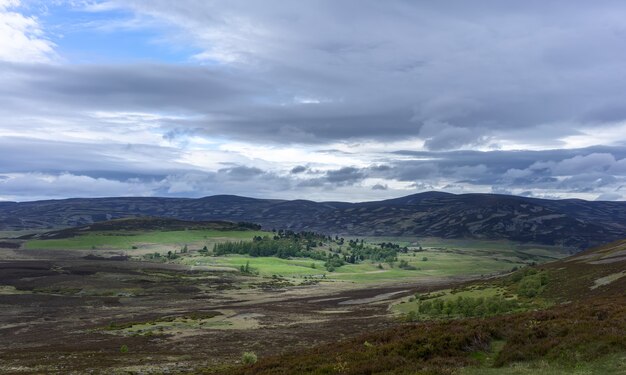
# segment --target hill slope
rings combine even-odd
[[[245,222],[236,223],[228,221],[189,221],[166,218],[139,217],[137,218],[125,218],[93,223],[85,226],[67,228],[59,230],[55,230],[43,233],[39,233],[29,234],[19,237],[19,239],[42,239],[40,240],[69,238],[93,232],[100,232],[105,231],[109,232],[126,231],[166,231],[199,230],[236,231],[257,230],[261,229],[259,225]]]
[[[470,194],[458,195],[435,192],[429,192],[389,200],[357,203],[272,200],[223,195],[194,199],[172,198],[110,198],[54,200],[17,203],[7,201],[0,206],[0,230],[10,230],[80,226],[107,220],[135,216],[163,217],[195,221],[218,220],[243,221],[259,223],[265,227],[298,230],[311,230],[331,234],[352,235],[419,236],[459,238],[505,239],[571,247],[580,249],[626,237],[626,202],[594,202],[578,200],[548,200],[492,194]]]
[[[338,373],[351,374],[529,374],[568,374],[572,373],[623,374],[626,370],[626,256],[626,240],[583,252],[571,258],[517,272],[526,273],[532,271],[546,275],[548,282],[540,297],[555,304],[548,309],[483,318],[440,320],[403,324],[391,329],[369,333],[357,338],[283,355],[265,358],[254,365],[216,371],[207,368],[206,374],[226,373],[235,375],[324,374]],[[514,274],[506,279],[491,281],[492,286],[510,284],[516,278]]]

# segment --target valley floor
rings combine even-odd
[[[396,323],[396,318],[388,312],[389,301],[417,292],[449,287],[462,282],[465,278],[428,278],[395,284],[371,285],[365,288],[342,282],[327,281],[312,285],[284,287],[282,279],[246,277],[230,272],[192,270],[192,266],[135,261],[87,260],[81,251],[42,251],[24,253],[14,250],[4,250],[0,269],[0,373],[15,374],[38,373],[124,373],[139,371],[145,373],[182,372],[237,363],[243,351],[253,351],[261,357],[332,342],[388,327]]]

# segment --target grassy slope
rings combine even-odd
[[[267,233],[256,231],[231,231],[209,230],[183,230],[181,231],[112,231],[92,232],[75,237],[60,239],[38,240],[31,240],[25,243],[25,248],[30,249],[90,249],[94,248],[127,250],[132,248],[132,246],[161,245],[172,244],[170,245],[200,244],[204,242],[209,243],[211,239],[217,238],[237,240],[250,240],[256,235],[263,235]]]
[[[381,332],[371,333],[358,338],[287,355],[265,358],[254,365],[231,369],[229,374],[379,374],[452,373],[461,368],[465,374],[489,373],[518,374],[544,374],[574,373],[609,374],[625,373],[626,366],[626,277],[611,278],[609,283],[592,289],[598,279],[626,270],[626,240],[583,253],[568,259],[537,267],[539,271],[549,274],[549,282],[542,290],[541,297],[556,304],[549,309],[525,312],[483,319],[475,318],[400,324],[396,328]],[[494,287],[516,287],[512,276],[505,280],[493,280]]]

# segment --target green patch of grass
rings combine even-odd
[[[138,247],[148,244],[165,245],[173,245],[182,247],[186,244],[197,244],[201,248],[203,243],[215,242],[215,240],[225,241],[232,240],[248,240],[258,235],[266,235],[266,232],[254,231],[230,231],[208,230],[184,230],[182,231],[161,231],[139,232],[116,231],[106,232],[92,232],[75,237],[63,239],[35,240],[28,241],[25,245],[25,249],[100,249],[131,250],[133,246]]]
[[[522,266],[524,263],[512,263],[478,255],[442,252],[438,251],[423,251],[416,257],[409,254],[403,254],[399,256],[399,260],[404,260],[416,269],[403,269],[398,267],[398,261],[394,264],[393,268],[387,263],[365,261],[357,264],[346,264],[340,267],[336,268],[334,272],[328,272],[324,267],[324,262],[307,258],[301,258],[285,259],[273,257],[252,257],[245,255],[230,255],[215,257],[182,257],[176,261],[188,265],[230,267],[237,270],[248,263],[252,270],[265,277],[276,275],[289,278],[318,277],[325,275],[326,279],[358,283],[372,283],[431,277],[442,277],[462,275],[476,275],[497,273],[510,270],[512,266]],[[429,259],[426,261],[421,260],[425,255]],[[379,268],[380,263],[383,267]]]
[[[527,267],[517,271],[506,278],[489,283],[473,284],[462,289],[446,290],[423,294],[407,298],[392,306],[392,310],[403,315],[407,321],[446,318],[457,318],[477,316],[491,316],[499,314],[525,311],[531,309],[550,307],[555,302],[541,296],[548,285],[549,279],[549,272]]]
[[[383,270],[378,268],[378,262],[371,263],[367,262],[354,265],[344,265],[329,276],[341,280],[356,282],[376,282],[410,278],[439,277],[445,277],[459,275],[467,276],[472,275],[478,276],[507,271],[514,267],[519,267],[524,265],[522,261],[514,262],[502,259],[496,259],[492,257],[467,253],[456,253],[434,250],[418,252],[415,257],[411,253],[399,255],[398,261],[404,260],[415,269],[400,269],[397,261],[392,269],[389,264],[383,264]],[[426,261],[421,260],[426,257]]]
[[[469,288],[460,291],[454,290],[448,290],[416,296],[393,306],[393,310],[403,313],[406,321],[413,321],[447,318],[482,317],[521,311],[525,310],[527,306],[519,303],[517,296],[510,296],[505,289],[500,287],[479,288]]]
[[[118,335],[129,336],[149,336],[163,334],[173,334],[191,330],[192,331],[204,329],[242,329],[251,328],[256,325],[256,320],[245,317],[240,317],[233,313],[225,314],[218,311],[212,311],[208,312],[195,313],[179,316],[167,316],[144,322],[134,321],[117,323],[113,322],[109,325],[99,329],[100,331]]]
[[[250,268],[261,276],[265,276],[280,275],[284,277],[292,277],[296,278],[306,276],[312,276],[325,274],[329,274],[324,268],[324,262],[307,258],[303,258],[285,259],[273,257],[253,257],[242,255],[229,255],[217,257],[186,257],[181,259],[179,263],[190,265],[223,266],[230,267],[239,270],[242,265],[244,266],[248,263]],[[315,264],[315,268],[311,267]]]
[[[428,250],[416,253],[399,254],[398,260],[392,264],[381,262],[364,261],[356,264],[348,264],[335,268],[334,272],[329,272],[325,269],[323,261],[304,258],[283,259],[274,257],[252,257],[245,255],[230,255],[214,257],[190,256],[184,256],[176,261],[188,265],[229,267],[238,270],[248,262],[253,272],[261,276],[266,276],[278,275],[289,278],[320,277],[324,274],[327,279],[358,283],[368,283],[391,282],[406,279],[416,279],[432,277],[467,276],[474,276],[487,275],[509,271],[514,267],[521,267],[527,264],[521,259],[511,260],[477,252],[452,252],[437,250]],[[409,269],[399,267],[401,261],[405,262]]]
[[[428,293],[417,296],[406,298],[399,303],[393,305],[391,310],[405,314],[411,311],[416,311],[418,308],[420,303],[426,300],[434,301],[435,300],[449,301],[458,297],[467,298],[486,298],[499,296],[503,296],[506,292],[505,288],[497,287],[489,287],[480,289],[470,288],[459,291],[454,291],[450,289],[442,290],[432,293]]]

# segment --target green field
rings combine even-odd
[[[26,242],[25,249],[65,249],[69,250],[86,249],[129,250],[134,246],[138,248],[152,247],[161,245],[180,246],[210,246],[217,241],[238,240],[249,240],[258,235],[264,235],[268,233],[257,231],[230,231],[208,230],[186,230],[182,231],[167,231],[133,232],[120,231],[106,232],[91,232],[79,236],[63,239],[33,240]]]
[[[183,257],[177,260],[179,263],[198,266],[224,266],[239,270],[242,265],[248,263],[251,268],[261,276],[266,276],[279,275],[284,277],[297,278],[301,278],[305,276],[320,276],[328,273],[324,268],[324,262],[307,258],[284,259],[273,257],[254,257],[239,255],[229,255],[220,257],[204,256]],[[314,263],[316,268],[310,267]]]
[[[313,278],[359,283],[373,283],[433,277],[466,276],[477,276],[509,271],[515,267],[521,267],[533,262],[543,262],[564,256],[560,249],[543,246],[530,246],[518,244],[508,241],[459,240],[377,237],[367,238],[368,243],[392,242],[411,248],[407,254],[399,253],[397,261],[393,263],[366,261],[354,264],[346,264],[329,273],[324,266],[324,261],[307,258],[282,259],[274,257],[251,257],[246,255],[206,256],[193,251],[205,246],[211,251],[215,243],[229,241],[251,240],[255,236],[266,236],[268,232],[252,231],[185,230],[172,231],[104,231],[90,232],[74,237],[64,239],[30,240],[24,244],[25,249],[106,250],[123,250],[133,254],[132,250],[158,252],[162,255],[171,250],[175,251],[187,246],[191,253],[181,254],[175,261],[185,265],[228,267],[238,270],[247,263],[257,275],[265,277],[279,276],[297,283],[306,279]],[[411,269],[399,268],[399,261],[406,261]],[[420,245],[423,251],[411,251],[418,250]]]
[[[232,255],[216,257],[208,256],[187,256],[180,258],[178,262],[189,265],[204,266],[226,266],[237,270],[246,263],[261,276],[270,276],[275,275],[287,278],[300,279],[307,277],[320,277],[324,274],[327,279],[361,283],[391,281],[402,279],[436,277],[482,275],[509,270],[513,267],[526,265],[523,261],[497,260],[488,256],[474,254],[470,251],[466,254],[433,251],[422,251],[413,256],[404,254],[399,256],[398,260],[405,260],[417,269],[413,270],[402,269],[398,267],[396,262],[393,268],[387,263],[382,263],[365,261],[357,264],[347,264],[338,268],[333,272],[328,272],[324,267],[324,262],[307,258],[283,259],[272,257],[254,257],[239,255]],[[428,260],[422,261],[425,256]],[[379,269],[379,263],[383,268]]]

